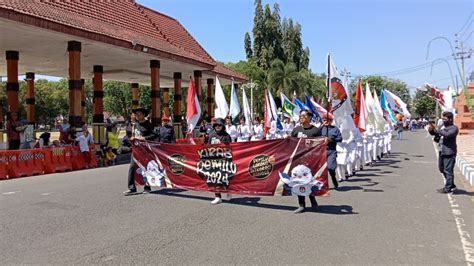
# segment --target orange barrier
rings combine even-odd
[[[8,177],[13,178],[27,176],[38,175],[43,174],[43,161],[45,157],[45,152],[41,149],[30,149],[26,150],[7,151],[8,159]]]
[[[7,179],[8,169],[8,159],[7,152],[3,151],[1,151],[0,154],[0,179]]]
[[[85,169],[86,167],[86,163],[82,153],[79,147],[78,146],[74,146],[72,147],[71,148],[71,157],[72,169],[75,170]],[[89,145],[90,157],[90,167],[97,167],[97,162],[95,152],[95,145],[91,144],[93,145]]]
[[[54,148],[47,148],[42,150],[45,150],[44,168],[44,172],[47,173],[63,172],[72,170],[71,155],[71,147],[56,147]]]

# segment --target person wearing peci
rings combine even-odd
[[[327,143],[327,165],[328,171],[331,177],[334,187],[338,188],[339,184],[336,178],[337,158],[337,153],[336,149],[337,143],[342,142],[342,136],[340,130],[336,126],[332,125],[333,120],[329,116],[325,116],[323,121],[323,125],[321,129],[321,135],[326,137]]]
[[[447,111],[443,113],[442,119],[444,128],[440,129],[435,129],[433,124],[430,124],[428,130],[430,134],[434,136],[434,141],[439,144],[439,149],[438,164],[439,170],[444,176],[446,182],[444,187],[437,190],[440,193],[453,193],[456,189],[454,182],[454,175],[453,171],[456,159],[457,151],[457,145],[456,141],[459,130],[457,126],[453,124],[453,113]]]
[[[322,135],[320,129],[310,124],[312,117],[312,113],[307,110],[301,110],[300,112],[299,119],[300,125],[294,128],[291,133],[291,137],[302,138],[307,138],[318,137]],[[299,207],[293,213],[298,214],[306,211],[305,197],[298,195],[298,199]],[[313,210],[317,210],[318,204],[314,196],[309,196],[312,207]]]
[[[213,125],[213,130],[206,141],[206,144],[228,144],[232,142],[230,135],[226,132],[225,121],[225,120],[221,118],[217,118],[215,123]],[[215,193],[215,199],[210,204],[214,205],[222,203],[222,197],[221,193]]]
[[[138,108],[131,110],[135,115],[136,122],[135,124],[136,130],[134,130],[135,134],[136,135],[129,139],[132,141],[136,139],[139,140],[150,140],[152,141],[157,139],[158,137],[154,131],[154,127],[145,117],[150,113],[147,109],[143,107]],[[135,164],[134,159],[132,154],[128,175],[128,190],[123,193],[127,196],[136,193],[137,191],[135,184]],[[146,194],[151,192],[151,187],[145,184],[143,193]]]

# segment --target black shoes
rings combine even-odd
[[[147,194],[151,193],[151,189],[146,189],[141,193],[143,194]]]
[[[439,193],[446,194],[453,194],[456,189],[456,187],[449,189],[443,187],[444,188],[442,188],[435,190]]]

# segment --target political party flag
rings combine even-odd
[[[230,110],[230,115],[233,121],[235,119],[239,116],[241,110],[240,107],[238,100],[237,93],[234,85],[234,81],[232,79],[231,88],[231,93]]]
[[[215,110],[215,118],[221,118],[225,119],[227,116],[229,112],[229,108],[222,88],[219,80],[217,76],[216,77],[215,96],[216,109]]]
[[[360,80],[359,78],[357,85],[356,96],[355,101],[356,105],[356,109],[354,115],[354,121],[355,125],[359,128],[359,131],[364,132],[366,129],[366,121],[368,116],[367,109],[362,89]]]
[[[282,92],[281,94],[282,112],[285,114],[289,115],[292,120],[296,122],[300,121],[299,120],[299,114],[301,110],[301,108],[300,108],[289,100]]]
[[[187,101],[186,114],[186,118],[188,125],[188,132],[191,133],[196,126],[199,120],[201,113],[200,103],[199,102],[194,84],[194,82],[192,78],[190,78],[190,81],[187,96],[186,103]]]

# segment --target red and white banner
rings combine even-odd
[[[152,142],[135,142],[133,148],[133,157],[138,166],[136,180],[140,184],[146,183],[152,186],[180,188],[190,190],[266,196],[301,195],[308,195],[325,196],[329,195],[327,170],[326,147],[323,138],[308,138],[304,139],[292,138],[285,139],[245,142],[226,144],[193,145],[183,144],[167,144]]]

